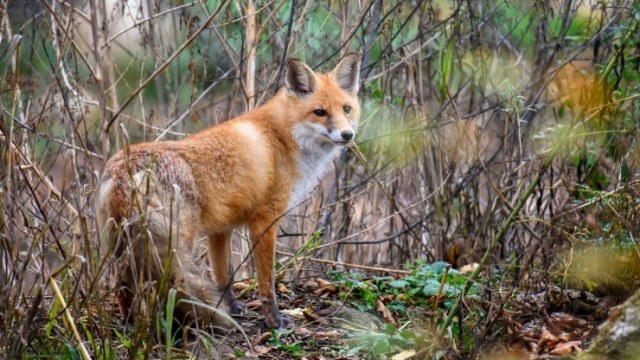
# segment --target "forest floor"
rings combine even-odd
[[[561,288],[550,284],[544,289],[513,294],[506,288],[501,295],[496,289],[468,297],[461,317],[457,318],[446,335],[438,340],[436,328],[446,315],[449,305],[446,294],[441,294],[439,303],[434,304],[435,297],[424,301],[388,291],[374,292],[386,286],[387,289],[406,284],[403,279],[384,279],[359,275],[357,281],[331,281],[321,278],[310,279],[291,289],[280,283],[277,289],[281,311],[290,319],[288,329],[276,331],[266,329],[255,291],[248,282],[235,283],[235,288],[242,294],[238,299],[246,304],[247,310],[235,319],[245,333],[235,330],[222,336],[217,351],[223,358],[308,359],[423,359],[429,353],[440,359],[553,359],[575,355],[587,348],[597,332],[597,326],[607,318],[616,301],[612,298],[599,298],[588,292]],[[185,353],[198,356],[200,343],[188,339],[179,345]],[[507,299],[502,305],[499,301],[505,294]],[[371,292],[361,290],[367,287]]]

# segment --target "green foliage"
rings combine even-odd
[[[343,350],[343,356],[348,357],[352,357],[358,354],[369,359],[387,359],[393,355],[405,350],[420,349],[426,347],[429,343],[425,337],[419,335],[413,331],[401,330],[390,324],[387,324],[383,332],[365,331],[352,333],[349,342],[351,347],[347,350]]]
[[[536,32],[540,23],[545,17],[549,17],[549,23],[545,28],[547,32],[546,36],[555,39],[573,42],[583,41],[593,34],[595,26],[592,20],[579,14],[571,18],[565,32],[565,25],[561,13],[550,9],[551,14],[545,13],[534,4],[527,2],[502,1],[496,4],[497,11],[492,17],[495,25],[500,29],[501,33],[506,35],[513,43],[528,52],[528,56],[533,56],[537,50],[536,43]]]
[[[172,330],[173,318],[176,303],[177,289],[171,288],[168,292],[164,322],[163,326],[164,330],[165,340],[165,345],[167,349],[165,358],[168,360],[171,359],[171,350],[173,347],[174,342],[173,335],[174,335]]]
[[[455,269],[448,269],[446,263],[440,262],[429,264],[422,262],[418,262],[412,265],[411,275],[398,279],[391,277],[374,277],[369,280],[363,274],[356,272],[345,272],[333,271],[328,273],[330,280],[346,289],[341,295],[345,300],[350,300],[350,304],[364,311],[376,309],[376,300],[383,295],[394,295],[396,300],[386,307],[401,314],[408,304],[416,305],[427,307],[434,302],[437,296],[445,307],[450,307],[457,296],[459,296],[466,282],[466,277],[462,275]],[[472,285],[466,295],[468,299],[478,299],[479,289],[476,285]]]
[[[447,101],[449,96],[449,86],[451,81],[453,68],[454,54],[453,50],[454,48],[454,42],[450,40],[447,42],[447,46],[441,46],[440,56],[440,60],[439,62],[441,75],[439,81],[438,86],[440,97],[440,101],[443,103]]]
[[[350,342],[351,347],[346,355],[359,353],[369,358],[383,359],[402,350],[419,349],[431,344],[430,337],[423,334],[425,325],[420,322],[413,324],[406,308],[415,308],[430,312],[435,309],[430,316],[438,323],[446,314],[442,307],[450,308],[466,284],[467,278],[458,271],[450,268],[448,264],[443,262],[426,263],[422,260],[408,266],[412,273],[401,278],[387,277],[369,277],[357,272],[332,271],[328,273],[330,279],[342,289],[339,296],[350,305],[362,311],[372,311],[378,307],[377,301],[384,296],[392,296],[393,299],[385,304],[386,308],[398,316],[400,322],[406,322],[407,327],[400,330],[387,323],[384,333],[368,330],[353,333]],[[463,340],[473,346],[470,330],[484,314],[479,311],[470,314],[462,323],[466,331],[462,332],[454,329],[454,336],[464,333]],[[473,284],[466,294],[467,303],[479,299],[480,291],[478,286]]]
[[[636,288],[640,280],[636,246],[640,230],[639,201],[634,187],[638,172],[637,133],[640,128],[640,33],[638,29],[640,1],[636,0],[620,16],[612,17],[618,9],[599,4],[587,15],[576,9],[567,20],[552,1],[413,1],[363,2],[255,2],[257,27],[255,79],[261,102],[269,98],[278,83],[283,56],[300,57],[319,69],[330,68],[344,51],[361,51],[366,58],[361,93],[363,112],[357,142],[367,164],[349,158],[335,187],[350,198],[336,198],[334,203],[362,213],[370,200],[381,214],[391,203],[405,220],[422,222],[427,247],[460,229],[488,240],[524,187],[540,154],[532,150],[525,128],[532,124],[548,128],[538,134],[562,150],[562,169],[540,187],[543,197],[562,182],[579,211],[593,211],[595,220],[588,228],[581,223],[552,233],[566,233],[580,245],[567,276],[559,281],[593,290],[615,287]],[[17,57],[8,50],[8,36],[0,41],[0,130],[10,141],[0,142],[0,218],[1,258],[15,260],[15,269],[42,269],[38,259],[60,258],[53,247],[70,248],[91,260],[73,275],[62,274],[64,298],[77,300],[68,304],[84,343],[89,344],[94,358],[145,357],[177,357],[173,312],[177,301],[175,290],[162,283],[161,291],[143,293],[140,322],[134,326],[105,311],[100,286],[100,270],[92,265],[109,258],[95,248],[91,202],[96,176],[102,163],[86,160],[102,158],[102,145],[122,149],[113,127],[109,145],[101,139],[102,124],[204,21],[221,0],[191,3],[180,1],[159,2],[157,11],[172,10],[153,20],[158,36],[152,41],[147,21],[131,27],[140,37],[128,43],[122,38],[108,45],[101,71],[106,89],[101,93],[89,67],[97,68],[92,47],[76,49],[64,32],[82,17],[58,3],[53,15],[44,8],[25,23],[4,15],[2,27],[23,36]],[[167,66],[123,112],[119,119],[130,134],[130,143],[148,140],[188,107],[226,72],[231,72],[191,113],[193,122],[185,121],[173,130],[188,133],[246,110],[245,83],[247,75],[246,2],[230,2],[210,26]],[[354,334],[352,347],[340,353],[345,357],[384,358],[405,349],[423,348],[431,344],[420,331],[440,323],[465,286],[467,277],[441,263],[416,262],[408,267],[412,274],[401,278],[373,276],[347,272],[330,273],[346,303],[363,311],[376,312],[381,302],[404,325]],[[69,329],[60,302],[41,284],[43,302],[34,302],[28,287],[8,286],[0,317],[0,349],[28,357],[79,358],[78,341]],[[499,177],[486,176],[499,198],[483,198],[467,190],[478,183],[477,172],[461,173],[455,161],[447,158],[434,140],[450,119],[443,113],[465,120],[493,108],[519,126],[507,122],[497,135],[504,150],[493,164],[477,161],[485,168],[503,167]],[[572,59],[588,61],[602,79],[584,110],[571,101],[556,106],[545,89],[533,91],[539,101],[531,103],[533,83],[554,84],[549,74]],[[480,288],[473,283],[464,300],[470,306],[447,328],[458,349],[469,352],[476,345],[473,330],[485,317],[479,302]],[[316,343],[310,338],[299,342],[291,332],[274,332],[268,345],[288,356],[302,356]],[[282,273],[322,250],[327,253],[320,230],[304,241],[287,263],[276,265]],[[361,217],[363,224],[339,224],[333,215],[331,228],[349,231],[374,227],[398,229],[397,216],[381,221],[374,211]],[[531,212],[521,218],[529,227],[513,231],[508,244],[525,247],[517,233],[538,232],[555,208],[532,220]],[[552,54],[547,75],[531,80],[541,55]],[[119,6],[105,11],[112,17],[95,31],[100,39],[124,9]],[[521,266],[522,256],[506,248],[502,264]],[[62,198],[55,199],[38,175],[54,179]],[[213,353],[219,345],[206,334],[197,334],[197,341]],[[74,207],[82,217],[81,229],[71,228],[75,221],[60,204]],[[493,204],[490,211],[476,214],[467,204]],[[531,109],[536,112],[535,121],[526,124],[520,116]],[[15,330],[25,319],[29,313],[32,329]],[[410,258],[432,256],[412,247]],[[605,246],[592,252],[582,249],[596,242]],[[165,34],[165,18],[178,25]],[[555,115],[545,119],[545,107],[554,107]],[[13,73],[11,62],[18,57],[18,75]],[[234,349],[236,357],[245,357],[246,349]],[[541,248],[546,264],[551,252]],[[10,151],[13,145],[28,161]],[[391,189],[385,197],[374,191]],[[22,332],[30,334],[25,347]],[[54,31],[53,18],[60,22]],[[105,103],[103,115],[99,99]]]
[[[305,353],[302,347],[300,342],[296,341],[292,341],[290,336],[293,332],[293,330],[272,330],[271,333],[272,335],[267,342],[274,348],[282,351],[295,357],[300,357]]]

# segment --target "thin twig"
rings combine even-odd
[[[306,260],[318,263],[330,265],[335,266],[341,266],[345,267],[370,271],[381,272],[393,274],[406,275],[410,275],[411,271],[406,270],[394,269],[379,267],[375,267],[363,265],[342,262],[316,258],[308,256],[298,257],[298,260]],[[292,257],[296,257],[296,255],[292,253],[281,251],[276,251],[276,253],[280,255]]]
[[[118,110],[117,110],[108,123],[105,130],[108,131],[123,110],[130,104],[132,100],[136,98],[139,92],[140,92],[157,76],[163,71],[177,58],[179,54],[191,44],[207,27],[211,23],[221,10],[225,7],[229,0],[223,0],[219,6],[206,20],[199,29],[192,34],[163,64],[159,67],[131,93]]]

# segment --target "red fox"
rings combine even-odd
[[[131,146],[113,156],[105,165],[96,194],[96,212],[100,230],[107,228],[109,236],[103,239],[126,264],[119,277],[118,302],[123,315],[129,314],[139,280],[142,275],[147,283],[165,284],[178,290],[180,298],[197,299],[231,312],[239,309],[229,285],[233,282],[230,263],[230,237],[233,229],[244,226],[249,230],[257,273],[258,290],[267,326],[271,328],[287,327],[287,321],[278,311],[274,288],[274,267],[277,226],[280,218],[315,186],[340,149],[354,139],[360,112],[358,99],[360,60],[358,54],[350,53],[345,56],[331,72],[325,74],[317,73],[300,60],[290,59],[286,66],[285,85],[275,97],[259,108],[180,140],[144,143]],[[184,316],[218,325],[225,322],[205,306],[195,306],[190,302],[184,302],[178,309]],[[212,278],[198,272],[192,251],[199,236],[206,236]],[[169,268],[169,279],[162,279],[163,269]]]

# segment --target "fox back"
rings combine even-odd
[[[324,74],[316,73],[300,60],[290,59],[286,66],[285,85],[274,98],[261,107],[181,140],[137,144],[116,154],[105,164],[96,198],[96,211],[100,229],[106,229],[103,243],[114,249],[113,253],[122,265],[117,276],[118,301],[124,316],[136,307],[137,291],[160,281],[168,270],[168,286],[176,288],[181,297],[210,304],[206,306],[184,305],[177,310],[184,316],[199,321],[225,325],[224,317],[211,309],[218,306],[224,311],[242,311],[242,306],[235,301],[229,286],[233,280],[230,269],[230,236],[233,229],[246,225],[250,233],[256,265],[259,294],[267,326],[274,328],[286,326],[286,320],[278,312],[274,289],[274,270],[276,231],[280,218],[314,188],[339,150],[354,138],[360,113],[357,97],[358,87],[359,55],[347,54],[332,72]],[[194,260],[193,253],[196,241],[201,236],[206,236],[211,275]]]

